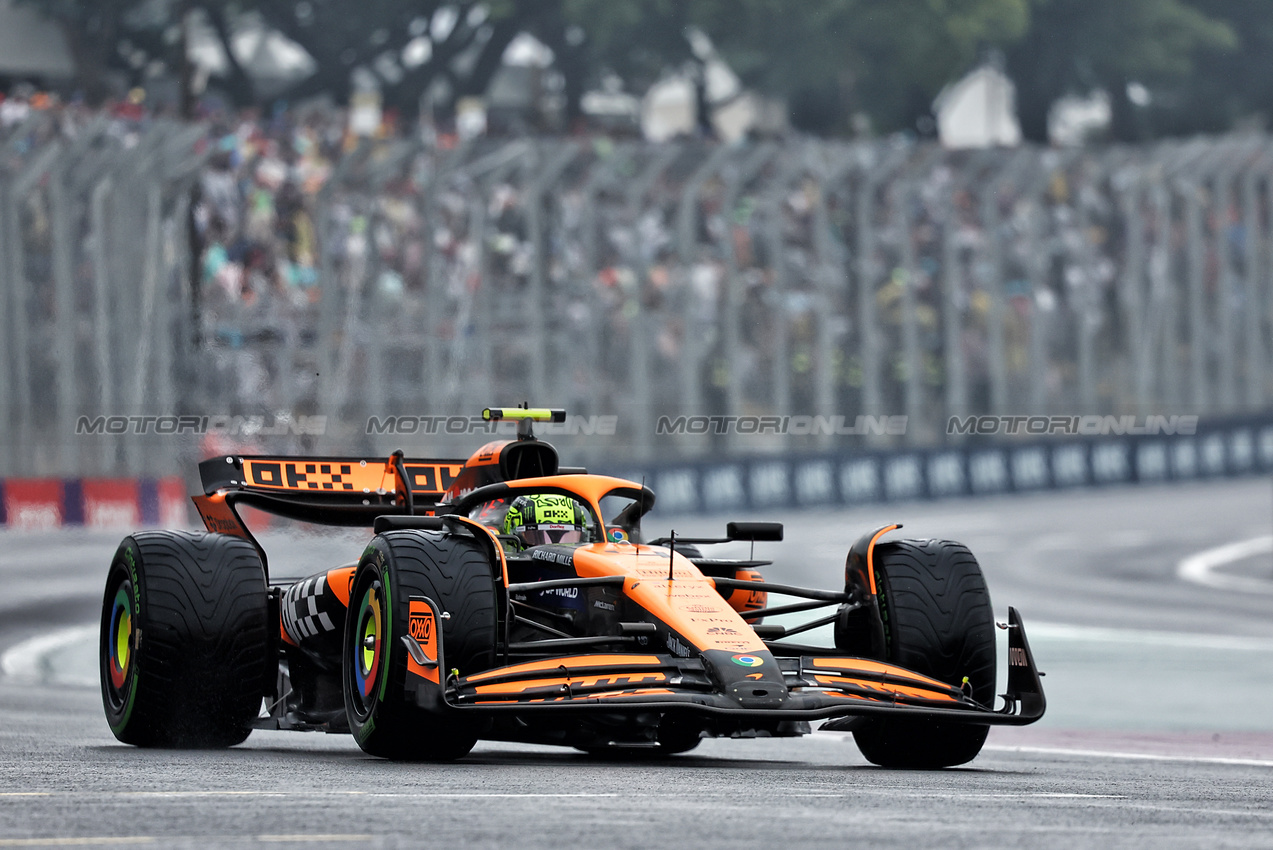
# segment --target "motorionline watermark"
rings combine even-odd
[[[75,434],[81,436],[110,435],[156,435],[284,436],[288,435],[321,436],[326,434],[327,419],[325,415],[293,415],[285,411],[269,415],[210,414],[206,415],[118,415],[80,416],[76,423]]]
[[[660,416],[656,422],[656,435],[707,435],[738,434],[742,435],[847,436],[901,436],[906,433],[908,416],[904,415],[877,416],[859,415],[852,418],[840,415],[771,415],[749,416],[681,415],[677,416]]]
[[[381,417],[372,416],[367,419],[366,430],[367,435],[499,435],[516,436],[519,423],[514,419],[486,420],[480,416],[440,415],[398,415]],[[564,422],[534,422],[533,428],[535,435],[554,436],[594,436],[613,437],[616,432],[618,419],[617,415],[591,415],[587,416],[567,414]]]
[[[948,418],[946,435],[988,435],[1079,436],[1194,435],[1197,430],[1199,415],[1148,415],[1141,417],[1130,415],[1060,415],[1038,416],[1016,415],[974,415],[963,417],[953,416]]]

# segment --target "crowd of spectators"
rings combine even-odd
[[[596,136],[458,139],[389,114],[369,136],[353,133],[348,110],[318,107],[270,112],[205,109],[198,152],[206,155],[193,208],[205,339],[226,352],[240,352],[234,392],[268,397],[277,410],[337,404],[357,414],[376,401],[409,412],[458,410],[482,400],[524,397],[530,376],[542,370],[547,392],[581,412],[813,413],[828,397],[835,413],[911,413],[934,439],[949,410],[946,390],[960,369],[968,413],[989,410],[998,356],[1012,403],[1071,404],[1090,391],[1108,407],[1118,406],[1118,366],[1130,353],[1118,333],[1126,324],[1119,287],[1133,228],[1183,270],[1187,247],[1175,222],[1156,222],[1145,197],[1131,220],[1118,181],[1127,161],[1102,152],[949,152],[907,140],[831,144],[803,139],[741,144],[727,150],[699,141],[652,144]],[[53,111],[63,134],[93,118],[88,109],[27,91],[0,101],[0,133],[12,133],[38,111]],[[296,377],[328,343],[352,357],[325,391]],[[158,119],[136,94],[106,111],[122,138]],[[867,322],[876,340],[882,407],[864,412]],[[1080,388],[1084,345],[1103,364],[1096,387]],[[1207,240],[1209,282],[1229,262]],[[989,330],[996,315],[1004,321],[1001,341]]]

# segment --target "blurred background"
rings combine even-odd
[[[195,459],[229,451],[464,457],[484,439],[440,419],[522,401],[567,408],[574,418],[554,439],[566,462],[652,478],[682,510],[850,502],[1227,475],[1272,469],[1273,145],[1265,127],[1273,109],[1273,6],[1259,0],[631,0],[495,0],[445,3],[428,0],[0,0],[0,475],[10,497],[37,479],[64,480],[61,512],[92,479],[141,478],[142,514],[155,514],[155,482],[192,473]],[[1081,416],[1100,426],[1086,435],[951,431],[971,415]],[[696,431],[690,417],[743,417]],[[765,416],[792,417],[781,426],[755,427]]]

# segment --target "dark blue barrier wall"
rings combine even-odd
[[[924,450],[863,451],[711,461],[669,462],[638,468],[597,469],[648,484],[658,496],[657,513],[716,513],[728,511],[865,504],[1120,485],[1148,484],[1273,473],[1273,415],[1199,422],[1194,435],[1145,434],[1002,441]]]

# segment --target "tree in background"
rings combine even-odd
[[[669,69],[680,69],[697,61],[685,34],[689,26],[704,32],[748,88],[788,102],[790,119],[797,129],[825,134],[849,132],[854,114],[867,114],[878,131],[915,128],[917,119],[930,115],[930,105],[943,86],[971,67],[985,48],[1009,43],[1023,34],[1028,22],[1028,0],[803,0],[796,4],[779,0],[648,0],[618,3],[608,0],[565,0],[568,18],[588,34],[593,74],[605,69],[625,79],[633,91],[641,91]]]
[[[433,0],[240,0],[238,13],[258,13],[264,23],[303,48],[315,62],[315,73],[278,96],[291,101],[326,93],[342,101],[348,96],[351,73],[358,67],[377,78],[385,105],[413,114],[423,93],[439,84],[441,98],[449,105],[462,95],[484,92],[499,65],[506,47],[542,5],[544,0],[499,0],[447,2]]]
[[[703,52],[694,50],[687,35],[692,27],[706,34],[750,89],[788,101],[797,128],[822,133],[847,132],[853,113],[867,113],[879,131],[912,127],[944,84],[968,68],[986,45],[1006,43],[1024,31],[1028,0],[806,0],[795,5],[777,0],[483,0],[59,0],[21,0],[61,23],[78,63],[83,90],[97,95],[106,69],[121,73],[135,85],[160,54],[171,63],[175,28],[184,12],[198,10],[221,42],[229,69],[217,83],[240,106],[274,97],[295,101],[318,93],[347,98],[352,70],[359,67],[377,77],[386,104],[413,113],[423,92],[433,89],[446,101],[486,90],[510,41],[520,32],[530,32],[551,48],[564,81],[568,117],[577,118],[582,93],[609,75],[619,76],[630,91],[641,92],[669,71],[685,71],[702,83]],[[235,29],[252,16],[299,46],[314,60],[315,72],[286,91],[263,94],[231,48]]]
[[[109,73],[134,86],[158,75],[176,76],[180,72],[183,16],[192,13],[202,15],[219,42],[228,68],[215,83],[236,104],[242,106],[280,99],[293,101],[320,94],[344,101],[349,95],[352,72],[358,67],[377,78],[386,104],[414,114],[421,94],[438,84],[445,106],[464,95],[484,93],[498,67],[506,47],[519,32],[536,30],[539,17],[556,14],[560,0],[357,0],[53,0],[18,0],[60,24],[77,66],[77,85],[94,103],[105,97]],[[233,48],[235,33],[244,24],[260,23],[301,47],[314,60],[314,72],[281,91],[264,91]]]
[[[1025,138],[1046,143],[1048,112],[1055,100],[1069,94],[1084,95],[1100,90],[1108,94],[1111,106],[1110,137],[1123,141],[1143,140],[1153,134],[1144,103],[1136,104],[1132,98],[1142,91],[1152,98],[1154,90],[1177,91],[1191,84],[1200,54],[1221,54],[1234,47],[1234,28],[1222,18],[1208,16],[1198,5],[1176,0],[1031,0],[1029,31],[1007,51],[1007,70],[1016,85],[1018,112]],[[1241,80],[1228,79],[1229,88],[1241,88]]]
[[[853,132],[864,115],[875,133],[931,127],[931,104],[941,88],[975,66],[992,48],[1005,52],[1008,72],[1016,84],[1019,115],[1026,138],[1046,142],[1048,111],[1060,96],[1106,91],[1113,107],[1112,138],[1131,141],[1155,135],[1224,130],[1255,113],[1273,117],[1273,0],[218,0],[15,0],[39,10],[62,26],[78,66],[78,86],[94,102],[103,97],[108,71],[137,86],[164,74],[175,78],[181,63],[181,22],[186,14],[200,15],[222,46],[228,68],[214,83],[238,105],[300,100],[318,94],[346,101],[355,68],[377,80],[385,105],[413,115],[423,101],[446,114],[460,97],[486,93],[508,46],[520,32],[531,33],[551,49],[564,88],[566,116],[572,122],[582,117],[582,93],[616,77],[635,95],[670,73],[684,73],[698,87],[702,126],[720,104],[706,100],[705,52],[689,34],[702,32],[749,89],[785,103],[794,128],[831,136]],[[267,90],[231,47],[244,26],[263,26],[291,40],[314,60],[314,72],[280,90]]]
[[[1266,127],[1273,117],[1273,0],[1193,0],[1193,5],[1208,17],[1226,22],[1234,35],[1233,41],[1221,47],[1202,47],[1195,53],[1191,75],[1150,92],[1151,96],[1146,112],[1155,135],[1175,135],[1203,132],[1223,132],[1243,123]]]
[[[77,87],[94,103],[107,96],[108,73],[114,71],[133,84],[149,70],[158,70],[153,63],[162,61],[175,48],[170,18],[163,9],[157,17],[146,0],[16,0],[19,4],[29,6],[57,23],[62,31],[75,62]]]
[[[728,3],[721,3],[722,51],[737,64],[746,83],[786,98],[793,106],[791,117],[797,127],[814,131],[846,131],[853,114],[867,115],[875,131],[914,130],[931,117],[931,103],[944,86],[971,68],[985,49],[1007,43],[1023,33],[1028,21],[1026,0],[928,0],[924,2],[897,2],[893,0],[832,0],[821,4],[818,15],[793,15],[782,3],[760,2],[746,18],[729,14]],[[770,66],[762,53],[777,35],[776,52],[785,59]]]

